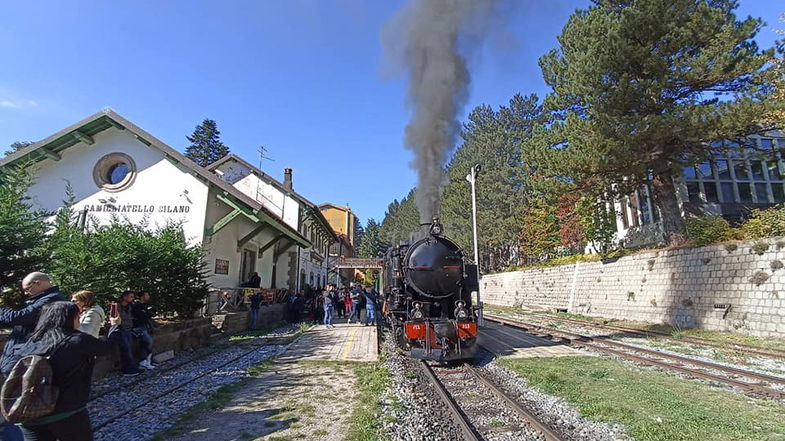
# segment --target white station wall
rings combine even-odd
[[[164,225],[168,222],[183,222],[185,234],[190,243],[200,243],[203,237],[208,189],[207,185],[192,175],[187,168],[170,162],[160,150],[143,144],[126,131],[111,128],[94,136],[95,143],[91,145],[80,143],[62,152],[60,161],[48,159],[36,164],[32,170],[36,179],[28,193],[34,203],[42,208],[53,212],[62,206],[66,195],[66,186],[70,183],[76,199],[75,211],[88,207],[90,216],[105,224],[115,216],[137,223],[147,221],[151,228]],[[93,179],[93,168],[101,157],[114,152],[124,153],[132,158],[136,166],[137,176],[130,186],[120,192],[108,192],[98,187]],[[118,210],[105,211],[107,206],[112,206]]]

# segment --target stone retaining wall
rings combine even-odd
[[[773,238],[763,240],[724,244],[690,249],[651,251],[617,259],[487,275],[481,279],[483,301],[492,304],[567,311],[609,318],[672,324],[679,327],[726,331],[737,331],[756,336],[784,336],[785,329],[785,238]]]

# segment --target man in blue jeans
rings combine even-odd
[[[132,305],[134,298],[134,291],[125,291],[120,294],[118,308],[119,316],[121,320],[118,326],[114,337],[119,339],[121,362],[123,374],[126,376],[134,376],[139,375],[142,371],[135,362],[132,350],[133,329],[134,319]]]
[[[132,303],[133,324],[132,335],[140,341],[140,355],[141,359],[139,366],[145,369],[155,369],[152,363],[153,345],[153,340],[152,335],[154,324],[153,318],[156,314],[156,310],[150,306],[150,294],[146,291],[140,291],[137,296],[137,300]]]
[[[324,324],[326,328],[334,328],[334,325],[332,324],[332,320],[334,308],[334,302],[335,300],[332,285],[328,284],[325,289],[323,293],[324,309]]]
[[[262,297],[261,293],[257,291],[249,297],[250,307],[250,311],[251,315],[249,327],[251,330],[256,329],[256,324],[258,319],[258,315],[260,307],[262,301]]]
[[[364,325],[367,326],[371,324],[375,325],[375,309],[377,297],[371,286],[366,286],[365,288],[366,312],[366,320]]]
[[[355,318],[358,324],[361,322],[361,316],[360,316],[362,301],[364,294],[361,285],[357,285],[351,290],[350,295],[352,302],[352,310],[347,323],[352,323],[352,319]]]

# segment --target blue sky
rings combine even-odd
[[[0,11],[0,90],[0,148],[20,140],[38,140],[108,106],[175,148],[183,150],[195,125],[207,117],[217,120],[223,141],[237,154],[258,164],[257,147],[264,145],[273,161],[264,161],[262,169],[280,179],[285,166],[294,168],[294,189],[315,202],[349,203],[364,221],[369,217],[382,218],[389,201],[402,198],[417,181],[408,165],[412,154],[402,147],[402,133],[407,121],[404,79],[385,76],[379,34],[383,25],[405,2],[401,0],[294,0],[174,1],[39,0],[3,2]],[[503,105],[514,93],[547,93],[536,59],[556,44],[556,38],[572,11],[589,3],[583,0],[514,0],[506,11],[507,22],[493,31],[471,64],[471,94],[464,115],[477,104]],[[762,17],[768,24],[757,40],[766,48],[776,39],[771,26],[785,27],[776,20],[785,7],[775,7],[771,0],[741,0],[739,14]]]

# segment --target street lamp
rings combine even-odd
[[[472,213],[474,258],[476,266],[476,276],[478,285],[477,292],[477,304],[479,308],[478,325],[483,326],[482,315],[482,304],[480,298],[480,291],[479,287],[480,275],[480,265],[478,253],[477,224],[476,192],[476,180],[481,168],[481,164],[476,164],[471,168],[470,173],[466,176],[466,180],[471,184],[472,196]]]

